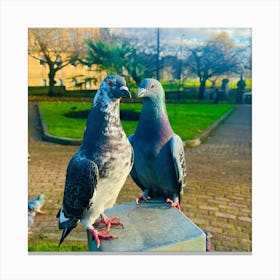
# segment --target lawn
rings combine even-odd
[[[167,108],[169,119],[174,131],[184,140],[189,140],[194,138],[204,130],[216,120],[222,116],[232,108],[232,105],[218,104],[167,104]],[[39,105],[42,112],[44,120],[48,128],[48,133],[54,136],[72,138],[82,138],[84,129],[86,122],[87,111],[91,108],[91,102],[40,102]],[[141,113],[142,104],[121,103],[120,109],[124,112],[135,113]],[[122,119],[122,125],[127,135],[134,133],[137,125],[137,120],[126,120]],[[69,117],[69,114],[79,112],[79,111],[84,112],[84,116],[77,118]]]
[[[82,243],[75,242],[70,244],[66,243],[67,244],[63,244],[59,247],[57,243],[49,242],[39,242],[41,243],[28,244],[28,251],[31,252],[79,252],[84,251],[84,252],[88,251],[88,247],[86,246]]]

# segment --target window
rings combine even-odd
[[[77,80],[78,79],[74,78],[72,80],[72,86],[75,87],[77,86]]]
[[[91,80],[86,80],[86,89],[90,89],[91,87]]]
[[[89,31],[85,31],[84,33],[84,37],[85,39],[89,39],[90,37],[90,32]]]
[[[54,30],[53,33],[53,40],[54,44],[58,45],[60,42],[60,38],[61,40],[60,35],[60,31],[58,30]]]
[[[74,44],[75,42],[75,31],[73,30],[69,30],[69,42],[70,44]]]

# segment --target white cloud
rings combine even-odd
[[[160,28],[160,36],[162,41],[179,41],[182,36],[185,40],[189,40],[202,41],[211,39],[214,36],[222,32],[227,32],[231,40],[235,42],[242,42],[246,41],[251,42],[251,28]],[[156,36],[156,28],[111,28],[111,34],[122,34],[128,37],[132,37],[137,38],[141,40],[155,40]]]

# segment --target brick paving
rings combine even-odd
[[[186,148],[188,183],[182,202],[182,211],[198,225],[203,231],[209,231],[212,235],[212,251],[225,252],[231,251],[240,252],[250,252],[252,248],[252,143],[252,110],[250,105],[240,105],[208,138],[202,145],[194,148]],[[79,148],[75,146],[67,146],[45,142],[41,140],[40,131],[35,102],[28,102],[29,137],[28,146],[31,159],[28,164],[28,196],[30,200],[40,193],[44,193],[46,197],[46,202],[43,209],[47,211],[47,215],[37,215],[32,228],[33,235],[29,235],[29,242],[50,241],[59,242],[60,232],[57,227],[56,214],[61,205],[63,195],[65,176],[67,165],[74,152]],[[117,203],[132,201],[141,194],[140,190],[129,177],[118,198]],[[86,234],[81,225],[71,232],[67,242],[75,240],[86,243]]]

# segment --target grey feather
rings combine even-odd
[[[130,175],[136,184],[137,184],[144,192],[145,188],[141,183],[137,176],[137,172],[134,164],[133,164],[130,174]],[[132,146],[133,148],[133,139],[134,133],[132,136],[131,134],[128,138],[128,139]]]
[[[95,162],[85,157],[81,151],[79,151],[74,155],[70,161],[67,169],[65,186],[63,202],[63,211],[66,216],[70,218],[81,218],[86,210],[90,204],[90,200],[92,197],[98,183],[99,175],[98,168]]]
[[[184,187],[185,188],[187,181],[186,165],[185,160],[184,145],[180,137],[176,134],[171,138],[170,143],[170,148],[176,173],[177,182],[180,189],[180,196],[182,196],[183,192]]]

